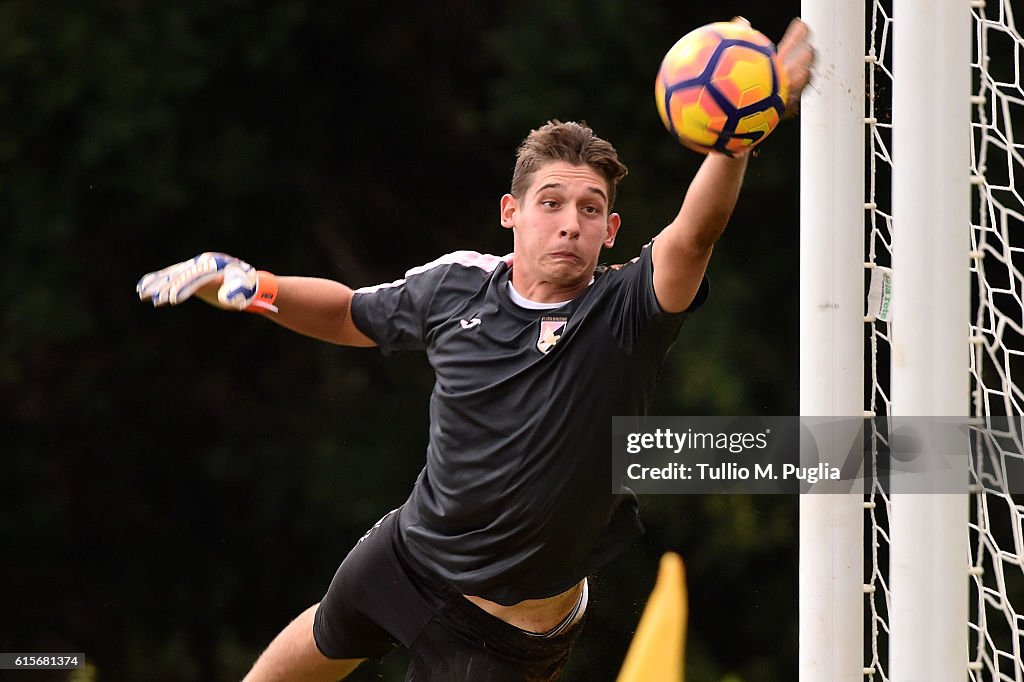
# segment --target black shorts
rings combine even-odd
[[[331,659],[379,658],[400,644],[408,649],[412,658],[405,681],[528,682],[555,680],[565,663],[582,624],[578,622],[554,636],[544,637],[527,633],[483,611],[446,582],[430,574],[409,555],[400,537],[397,509],[386,516],[365,534],[342,562],[315,614],[313,632],[316,645],[323,654]]]

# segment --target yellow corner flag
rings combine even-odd
[[[665,553],[661,560],[656,584],[648,601],[616,682],[684,682],[685,643],[688,607],[684,565],[680,556],[674,553]]]

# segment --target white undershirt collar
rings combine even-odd
[[[551,310],[565,305],[568,301],[549,303],[539,302],[528,299],[516,290],[510,278],[507,283],[509,296],[515,304],[523,308],[533,310]],[[588,285],[593,284],[594,280],[593,276]]]

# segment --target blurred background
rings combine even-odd
[[[337,348],[292,334],[253,316],[223,313],[196,302],[160,311],[138,301],[133,287],[142,274],[208,250],[223,250],[277,273],[330,277],[358,286],[396,279],[407,269],[458,248],[505,254],[511,238],[498,224],[498,200],[507,189],[518,142],[547,119],[584,120],[616,145],[630,172],[618,192],[624,227],[606,262],[627,261],[672,218],[701,157],[677,144],[662,127],[653,102],[653,79],[663,54],[681,35],[704,23],[742,15],[777,41],[798,3],[638,3],[621,0],[449,0],[427,3],[240,0],[211,3],[123,1],[96,3],[2,0],[0,4],[0,417],[0,652],[85,652],[90,668],[76,673],[3,673],[1,679],[218,681],[239,679],[265,645],[291,618],[321,597],[342,557],[368,526],[404,500],[423,462],[431,372],[421,355]],[[614,680],[664,551],[678,551],[687,561],[691,606],[687,680],[748,682],[797,678],[797,499],[785,497],[648,496],[641,500],[648,533],[595,579],[589,622],[563,679],[572,682]],[[739,207],[711,262],[712,298],[687,324],[665,370],[651,415],[797,414],[798,126],[791,121],[774,133],[753,159]],[[402,680],[407,659],[401,651],[363,666],[352,680]]]

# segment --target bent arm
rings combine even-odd
[[[714,153],[707,156],[690,185],[677,216],[657,237],[652,247],[654,289],[659,305],[667,312],[682,312],[688,308],[698,290],[715,244],[722,234],[736,205],[747,165],[747,155],[734,158]]]
[[[356,327],[351,317],[351,304],[354,292],[350,287],[332,280],[307,277],[284,276],[277,278],[279,287],[276,302],[278,312],[260,311],[260,315],[284,327],[301,334],[340,345],[360,347],[371,347],[377,345]],[[218,307],[217,295],[218,282],[212,282],[196,292],[197,296],[206,302]]]

